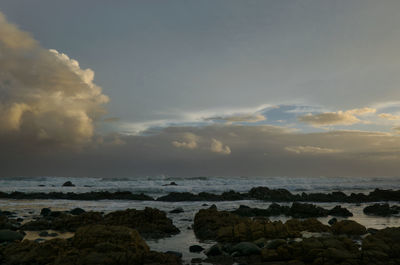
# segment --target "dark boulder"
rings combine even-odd
[[[189,247],[189,251],[191,252],[198,253],[202,252],[204,249],[202,246],[198,245],[193,245]]]
[[[79,215],[85,213],[86,211],[80,208],[75,208],[71,210],[70,209],[70,213],[73,215]]]
[[[177,207],[179,208],[176,208],[170,211],[169,213],[183,213],[184,211],[182,207]]]
[[[336,206],[330,210],[329,210],[328,214],[333,216],[346,217],[350,217],[354,215],[348,210],[349,209],[344,208],[339,205]]]
[[[4,229],[2,230],[0,230],[0,243],[7,242],[21,241],[23,239],[23,235],[20,233],[15,231]]]
[[[75,185],[70,181],[66,181],[65,184],[64,182],[62,186],[65,187],[75,187]]]

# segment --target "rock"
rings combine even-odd
[[[261,249],[255,244],[251,242],[241,242],[233,246],[231,251],[233,252],[237,252],[236,256],[242,256],[257,255],[261,253]]]
[[[266,248],[271,249],[275,249],[282,245],[286,245],[287,243],[287,241],[283,239],[274,239],[276,240],[271,240],[266,246]]]
[[[372,228],[368,228],[367,231],[369,234],[375,234],[380,230]]]
[[[329,211],[321,207],[316,206],[312,204],[294,202],[291,207],[289,212],[290,216],[294,217],[295,218],[301,218],[320,217],[327,216]]]
[[[198,245],[193,245],[189,247],[189,251],[191,252],[198,253],[202,252],[204,249],[202,246]]]
[[[400,208],[399,206],[394,206],[390,207],[388,203],[382,204],[377,203],[366,207],[363,210],[364,213],[368,215],[383,216],[389,216],[397,214],[399,214]]]
[[[337,218],[333,217],[335,218],[331,218],[328,222],[331,226],[332,225],[336,223],[337,222]]]
[[[0,243],[7,242],[19,241],[23,239],[23,235],[18,232],[10,230],[4,229],[2,230],[0,230]]]
[[[71,181],[67,181],[61,186],[66,187],[75,187],[75,186]]]
[[[129,209],[121,211],[116,211],[105,215],[104,220],[104,224],[111,225],[126,226],[138,230],[141,235],[146,238],[160,238],[177,234],[181,231],[175,226],[174,226],[171,219],[167,218],[166,213],[157,209],[147,207],[143,210]]]
[[[144,238],[160,238],[173,235],[179,233],[179,229],[174,226],[171,219],[167,218],[166,213],[159,210],[147,207],[143,210],[128,209],[123,211],[118,211],[112,212],[104,216],[99,212],[84,212],[78,215],[73,215],[69,213],[60,212],[59,216],[53,217],[51,213],[50,216],[43,217],[38,220],[28,222],[22,226],[23,229],[33,231],[47,230],[68,231],[73,232],[82,226],[100,224],[118,226],[124,226],[138,230]]]
[[[375,234],[365,237],[362,242],[362,249],[363,253],[362,257],[364,264],[400,264],[400,248],[399,244],[400,240],[400,228],[387,228],[377,231]]]
[[[0,229],[17,230],[20,226],[20,225],[16,220],[10,219],[6,216],[4,215],[0,215]]]
[[[169,184],[165,184],[162,186],[176,186],[178,185],[174,182],[170,182]]]
[[[339,205],[336,206],[330,210],[329,210],[328,214],[334,216],[345,217],[349,217],[354,215],[348,210],[349,209],[343,208]]]
[[[53,239],[39,243],[27,240],[19,243],[10,243],[1,250],[5,264],[49,264],[56,265],[79,264],[113,265],[126,264],[156,264],[177,265],[181,263],[178,257],[170,254],[166,254],[150,251],[146,243],[140,236],[136,230],[125,227],[116,226],[92,225],[91,226],[81,227],[77,230],[73,238],[69,240],[63,239]]]
[[[336,234],[356,235],[362,235],[367,233],[365,226],[362,225],[352,220],[343,220],[337,222],[331,226],[332,231]]]
[[[314,218],[310,218],[305,220],[292,219],[288,220],[285,224],[290,231],[299,232],[305,231],[312,232],[320,232],[318,233],[325,232],[330,232],[330,227],[321,223],[321,222]]]
[[[180,213],[184,212],[184,211],[182,207],[177,207],[179,208],[176,208],[170,211],[169,213]]]
[[[70,209],[70,213],[73,215],[79,215],[85,213],[86,211],[80,208],[75,208],[71,210]]]
[[[210,239],[216,239],[218,234],[218,230],[223,227],[239,223],[243,219],[236,215],[226,211],[218,211],[215,205],[214,205],[207,209],[202,209],[197,212],[195,216],[194,221],[193,227],[196,237],[203,240]]]
[[[267,208],[269,209],[252,208],[244,205],[240,205],[238,209],[234,211],[231,212],[240,216],[250,217],[257,216],[266,216],[266,217],[270,216],[285,215],[289,215],[290,208],[287,206],[281,206],[275,203],[273,203]]]
[[[46,231],[42,231],[44,232],[40,232],[38,235],[41,237],[48,237],[49,235],[50,234]]]
[[[40,214],[42,216],[50,216],[51,212],[52,212],[50,208],[42,208]]]
[[[284,189],[270,189],[267,187],[256,187],[251,189],[248,193],[249,197],[260,200],[279,201],[295,201],[294,197],[288,190]]]
[[[208,256],[218,256],[223,254],[223,252],[221,248],[221,245],[220,244],[216,244],[212,246],[207,250],[206,250],[205,254]]]

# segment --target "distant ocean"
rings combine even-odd
[[[270,188],[281,188],[289,190],[293,193],[308,192],[324,192],[341,191],[348,194],[354,192],[368,193],[376,188],[387,189],[400,189],[400,177],[199,177],[191,178],[159,176],[157,177],[126,177],[122,178],[116,177],[103,178],[83,177],[12,177],[0,177],[0,191],[5,192],[19,191],[22,192],[51,192],[55,191],[64,192],[73,192],[77,193],[95,191],[130,191],[134,193],[143,193],[154,197],[158,197],[173,192],[188,192],[197,193],[201,192],[220,193],[231,190],[239,192],[248,192],[252,187],[262,186],[266,186]],[[62,187],[62,184],[67,181],[71,181],[76,187]],[[175,181],[176,186],[162,186]]]

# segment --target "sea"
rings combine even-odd
[[[347,194],[354,193],[368,193],[377,188],[399,190],[400,186],[400,177],[261,177],[219,177],[215,176],[189,177],[174,177],[168,176],[146,177],[110,177],[106,178],[86,177],[0,177],[0,192],[69,192],[80,193],[94,191],[129,191],[135,193],[142,193],[157,198],[172,192],[190,192],[194,193],[205,192],[219,194],[225,191],[248,192],[252,187],[264,186],[274,189],[281,188],[286,189],[295,194],[304,192],[308,193],[341,191]],[[195,236],[191,227],[193,223],[194,216],[199,209],[207,208],[214,204],[221,210],[235,210],[241,205],[262,208],[267,208],[272,203],[268,202],[250,200],[213,202],[171,202],[149,201],[109,200],[90,201],[54,200],[24,200],[0,199],[0,210],[7,210],[15,212],[15,216],[29,220],[38,215],[42,208],[48,207],[54,210],[68,210],[79,207],[87,211],[102,211],[106,213],[118,210],[130,209],[143,209],[147,207],[157,208],[166,212],[168,216],[181,231],[178,235],[158,240],[146,240],[152,250],[161,251],[176,251],[182,253],[184,261],[189,262],[193,258],[205,258],[204,253],[189,253],[189,246],[197,244],[207,248],[216,243],[212,241],[199,241]],[[355,215],[347,219],[356,221],[369,228],[381,229],[387,227],[400,227],[400,216],[384,217],[367,216],[363,212],[363,208],[373,203],[323,203],[315,202],[314,204],[329,209],[337,205],[345,207]],[[176,214],[168,212],[179,207],[183,208],[184,212]],[[76,187],[63,187],[62,184],[67,181],[71,181]],[[288,217],[278,216],[269,219],[286,221]],[[331,217],[318,218],[322,222],[327,224]],[[34,238],[39,236],[31,233],[29,237]],[[174,181],[177,185],[166,185]],[[285,206],[292,203],[280,203]],[[388,202],[395,205],[395,202]]]

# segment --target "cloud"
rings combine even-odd
[[[198,136],[192,133],[185,133],[184,136],[184,140],[182,141],[173,141],[172,143],[175,147],[180,148],[191,149],[195,149],[198,147],[198,143],[197,142],[199,138]]]
[[[289,146],[284,148],[286,149],[284,150],[298,154],[306,153],[313,154],[329,154],[341,152],[341,150],[328,148],[324,148],[315,146]]]
[[[356,116],[360,116],[375,113],[377,109],[369,108],[362,108],[360,109],[353,109],[345,111],[329,112],[322,113],[316,114],[311,114],[311,113],[298,117],[298,121],[310,124],[314,126],[319,126],[342,125],[352,125],[358,123],[366,122],[361,120]]]
[[[211,141],[211,151],[217,153],[228,155],[231,154],[231,150],[229,146],[225,145],[220,141],[217,140],[213,138]]]
[[[400,134],[400,127],[396,127],[392,128],[392,130],[399,134]]]
[[[207,175],[224,176],[397,176],[400,169],[400,135],[392,133],[353,131],[334,131],[314,133],[304,133],[277,126],[261,125],[248,126],[238,125],[213,125],[196,127],[191,126],[163,128],[139,135],[112,135],[102,137],[97,144],[88,145],[79,150],[69,149],[59,149],[48,152],[22,153],[15,149],[15,143],[2,142],[0,152],[0,166],[3,176],[41,176],[45,175],[64,176],[154,176],[158,175],[175,176],[203,176]],[[198,137],[196,149],[181,149],[190,146],[190,133]],[[181,143],[181,148],[171,143],[175,141]],[[183,153],[182,150],[191,150]]]
[[[103,105],[108,102],[108,97],[103,94],[100,87],[93,83],[94,73],[91,69],[81,69],[78,62],[65,54],[43,48],[27,33],[20,30],[14,25],[8,22],[0,12],[0,135],[3,139],[22,139],[29,144],[51,143],[59,145],[69,146],[84,143],[90,141],[94,133],[94,123],[105,112]]]
[[[388,113],[382,113],[378,115],[380,117],[384,119],[391,120],[400,120],[400,115],[395,115]]]
[[[218,116],[206,118],[205,120],[212,121],[225,121],[229,124],[231,124],[237,122],[254,123],[267,120],[266,119],[266,117],[264,115],[260,114],[237,114],[239,115],[223,116]]]

